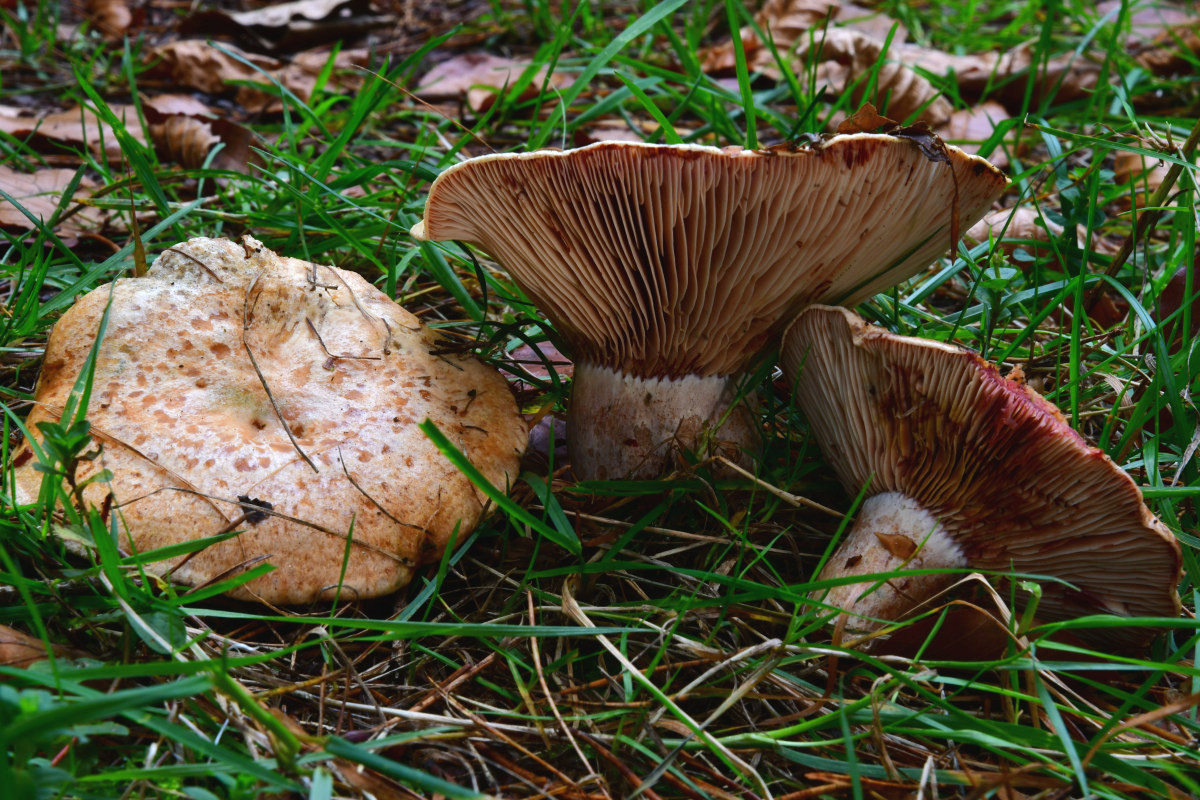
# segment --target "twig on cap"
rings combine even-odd
[[[242,343],[252,366],[271,403],[279,422],[283,428],[295,450],[314,472],[319,474],[319,470],[305,452],[300,447],[282,414],[258,365],[247,340],[246,332],[249,328],[249,298],[263,272],[259,271],[253,278],[247,288],[244,301]]]

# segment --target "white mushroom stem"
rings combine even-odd
[[[819,575],[819,581],[854,576],[879,576],[888,573],[918,570],[966,567],[968,563],[961,550],[933,515],[911,498],[896,491],[872,496],[865,500],[846,538]],[[889,579],[881,577],[864,577],[863,581],[834,586],[823,597],[813,595],[828,606],[844,610],[848,616],[847,628],[867,632],[881,627],[879,620],[898,620],[923,602],[951,585],[958,576],[950,574],[904,575]]]
[[[675,452],[682,450],[704,455],[717,453],[738,460],[760,446],[760,435],[747,405],[752,398],[739,398],[733,376],[687,376],[680,378],[642,378],[584,362],[576,364],[567,432],[569,450],[576,475],[582,479],[650,478],[661,474]]]

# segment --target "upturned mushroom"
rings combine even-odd
[[[951,585],[966,570],[1046,576],[1036,614],[1044,620],[1062,620],[1102,612],[1124,617],[1171,617],[1179,614],[1180,547],[1173,534],[1148,510],[1134,481],[1101,451],[1088,445],[1052,404],[1022,383],[1005,378],[975,353],[946,344],[892,334],[841,308],[813,306],[799,316],[784,335],[782,362],[812,434],[849,494],[867,494],[849,531],[817,579],[862,578],[831,588],[821,602],[844,611],[847,629],[869,632],[904,616]],[[1144,645],[1155,633],[1151,628],[1131,626],[1080,629],[1076,633],[1092,642],[1126,649]]]
[[[492,483],[502,488],[516,475],[527,429],[502,376],[473,358],[448,350],[441,338],[356,273],[278,256],[247,236],[241,244],[221,239],[194,239],[166,250],[143,277],[120,280],[86,294],[54,325],[27,428],[40,440],[38,423],[58,421],[96,337],[106,306],[110,306],[107,330],[98,348],[87,420],[101,456],[79,464],[73,477],[78,485],[105,468],[112,480],[87,484],[84,502],[116,521],[126,551],[143,552],[220,533],[241,532],[194,554],[157,561],[149,569],[188,585],[204,585],[265,561],[276,569],[241,586],[236,595],[276,603],[303,603],[340,591],[341,598],[364,598],[392,591],[408,583],[415,567],[439,557],[455,530],[460,543],[480,518],[486,500],[417,426],[428,417]],[[23,503],[38,498],[43,475],[28,441],[14,455],[17,495]]]
[[[576,364],[568,424],[568,446],[577,477],[586,478],[654,477],[669,464],[674,448],[739,454],[759,446],[759,428],[738,379],[776,344],[784,326],[802,307],[816,301],[858,302],[917,273],[950,247],[951,231],[967,229],[1002,192],[1007,182],[994,166],[929,137],[853,133],[806,146],[764,150],[603,142],[574,150],[479,156],[446,169],[431,186],[423,221],[411,230],[419,240],[463,240],[491,254],[549,319],[567,343]]]

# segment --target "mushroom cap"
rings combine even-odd
[[[812,301],[854,303],[915,274],[948,249],[955,210],[960,232],[980,217],[1007,186],[1001,173],[982,159],[948,146],[934,155],[916,139],[890,135],[839,135],[811,146],[769,150],[604,142],[569,151],[485,155],[448,167],[431,185],[424,220],[411,230],[416,239],[467,241],[493,255],[570,343],[574,358],[644,378],[735,374],[777,340],[785,323]]]
[[[58,419],[97,335],[100,320],[111,297],[110,319],[98,352],[88,417],[103,455],[78,467],[77,481],[107,467],[112,483],[96,483],[85,490],[86,502],[102,510],[111,489],[111,513],[119,515],[123,546],[141,552],[234,529],[244,532],[192,556],[155,563],[153,570],[199,586],[264,557],[277,568],[239,588],[238,596],[276,603],[310,602],[339,583],[348,536],[352,540],[341,596],[349,599],[387,593],[408,583],[414,567],[439,557],[456,526],[460,543],[481,516],[485,498],[416,426],[428,417],[496,486],[505,487],[516,474],[527,432],[504,378],[472,357],[445,353],[440,337],[354,272],[278,256],[247,236],[244,243],[198,238],[165,250],[144,277],[119,280],[86,294],[54,325],[28,426],[38,439],[36,423]],[[25,503],[37,497],[42,478],[27,443],[14,456],[18,495]]]
[[[892,491],[911,497],[936,518],[975,570],[1049,575],[1071,584],[1045,582],[1037,613],[1044,619],[1063,619],[1103,612],[1124,616],[1178,616],[1180,605],[1176,590],[1181,570],[1180,546],[1172,533],[1148,510],[1134,481],[1099,449],[1089,446],[1054,406],[1025,385],[1002,377],[997,369],[972,352],[941,343],[897,335],[868,324],[847,309],[813,306],[802,313],[784,335],[782,362],[821,451],[851,494],[866,488],[869,496]],[[1154,636],[1153,630],[1124,627],[1077,631],[1085,638],[1122,647],[1139,647]]]

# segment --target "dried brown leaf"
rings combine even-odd
[[[866,103],[857,111],[837,126],[837,133],[854,133],[873,132],[882,127],[894,127],[899,123],[887,117],[880,115],[875,107],[871,103]]]
[[[153,48],[146,57],[146,62],[154,65],[154,71],[162,74],[181,85],[211,94],[219,94],[225,91],[230,81],[266,81],[263,72],[270,74],[283,67],[283,63],[275,59],[243,52],[232,46],[225,45],[223,49],[236,54],[249,63],[243,63],[204,41],[196,40],[181,40]]]
[[[587,124],[579,126],[574,130],[573,141],[575,147],[580,147],[602,141],[618,141],[643,142],[647,138],[617,120],[605,120],[595,124]],[[680,128],[676,127],[677,132],[680,132]]]
[[[0,164],[0,187],[32,216],[45,222],[50,219],[59,204],[65,190],[75,175],[75,169],[42,169],[31,174],[19,172]],[[94,232],[103,227],[106,215],[96,208],[85,208],[63,220],[55,228],[61,235],[75,235],[87,232]],[[27,231],[35,226],[20,209],[6,201],[0,199],[0,227]],[[85,199],[95,184],[85,177],[74,197],[75,200]]]
[[[480,51],[472,51],[455,56],[435,66],[424,75],[415,92],[420,98],[433,100],[466,96],[468,106],[477,113],[485,111],[495,102],[500,90],[516,82],[530,66],[530,62],[496,56]],[[540,67],[519,99],[526,100],[536,96],[546,80],[546,70]],[[551,87],[563,87],[569,80],[564,74],[556,73],[549,78]]]
[[[1168,75],[1194,72],[1194,58],[1200,54],[1200,16],[1195,3],[1184,4],[1160,2],[1148,2],[1135,4],[1130,10],[1130,34],[1127,45],[1141,66],[1157,75]],[[1120,6],[1120,0],[1106,0],[1097,7],[1097,14],[1108,14]]]
[[[853,94],[855,103],[871,102],[891,117],[903,121],[916,113],[916,118],[933,126],[941,125],[949,118],[954,108],[933,86],[929,81],[905,64],[884,53],[884,42],[856,31],[845,29],[832,29],[825,32],[820,40],[802,44],[797,50],[796,59],[801,63],[812,57],[817,61],[816,84],[839,94],[858,82]],[[864,82],[859,80],[881,62],[877,72],[874,97],[864,97]]]
[[[231,121],[214,117],[204,105],[183,96],[164,96],[145,103],[144,110],[149,127],[150,137],[160,158],[194,168],[204,165],[211,150],[219,144],[225,145],[210,164],[215,168],[244,172],[252,159],[251,143],[252,135],[248,129]],[[161,109],[179,109],[165,112]]]
[[[37,662],[46,660],[48,656],[46,647],[42,640],[16,630],[6,625],[0,625],[0,666],[26,668]],[[66,648],[55,645],[54,649],[55,655],[62,657],[72,657],[78,654]]]
[[[215,46],[200,40],[181,40],[155,48],[145,57],[156,75],[181,85],[211,94],[219,94],[236,89],[236,100],[251,111],[277,111],[281,106],[275,93],[252,86],[232,86],[236,81],[267,85],[276,81],[302,101],[306,101],[311,97],[318,76],[330,57],[329,53],[316,52],[301,54],[290,62],[244,52],[230,45]],[[338,72],[367,61],[364,51],[342,51],[337,57],[331,85],[352,87],[355,80],[347,81]]]
[[[124,0],[86,0],[85,9],[87,16],[107,40],[121,39],[133,24],[133,14]]]
[[[992,136],[999,123],[1011,118],[1005,107],[991,99],[970,108],[954,111],[937,132],[947,143],[954,144],[968,153],[978,154],[980,144]],[[991,163],[1002,170],[1008,165],[1008,158],[1002,149],[995,149],[987,156]]]
[[[208,152],[221,141],[212,131],[211,125],[207,122],[196,118],[180,115],[170,115],[157,124],[151,124],[150,129],[151,136],[161,157],[190,168],[199,167],[205,162]]]
[[[1129,37],[1125,40],[1126,46],[1137,49],[1152,45],[1165,33],[1175,28],[1191,25],[1197,25],[1196,3],[1165,2],[1159,0],[1143,0],[1143,2],[1128,3],[1129,27]],[[1102,0],[1096,7],[1095,12],[1097,16],[1113,15],[1114,21],[1122,4],[1122,0]]]
[[[989,213],[966,232],[965,238],[971,245],[995,239],[1000,240],[1002,249],[1010,254],[1020,246],[1038,256],[1049,250],[1030,245],[1028,241],[1039,242],[1047,242],[1062,235],[1064,227],[1038,214],[1036,210],[1028,206],[1019,206]]]
[[[1165,162],[1136,153],[1125,151],[1118,151],[1114,158],[1114,182],[1119,185],[1132,184],[1134,191],[1132,197],[1125,196],[1119,205],[1126,210],[1131,204],[1139,208],[1144,207],[1152,194],[1163,182],[1170,169]]]
[[[112,161],[121,159],[120,145],[112,129],[87,108],[76,106],[63,111],[31,116],[22,114],[22,109],[0,106],[0,130],[20,139],[30,138],[75,146],[85,146],[95,155]],[[131,106],[113,105],[111,109],[115,116],[126,121],[126,129],[134,139],[145,142],[135,109]]]
[[[1044,64],[1033,61],[1033,44],[1025,44],[1004,53],[953,54],[907,45],[896,49],[894,56],[909,66],[916,67],[935,75],[944,75],[953,70],[961,94],[969,98],[979,98],[986,92],[988,97],[1001,101],[1010,112],[1016,113],[1022,107],[1029,75],[1034,74],[1033,102],[1038,103],[1052,96],[1061,103],[1082,97],[1095,88],[1099,77],[1100,65],[1084,56],[1077,56],[1073,53],[1051,58]]]
[[[179,114],[194,116],[211,116],[213,113],[209,106],[189,94],[165,94],[143,99],[143,106],[152,108],[164,115]]]
[[[1185,301],[1189,267],[1183,265],[1174,272],[1159,297],[1157,321],[1164,320],[1179,311]],[[1200,289],[1200,282],[1193,277],[1193,299],[1189,302],[1190,310],[1190,335],[1200,332],[1200,297],[1194,296]],[[1172,352],[1177,350],[1182,334],[1182,314],[1172,327]]]
[[[825,27],[827,19],[831,28],[851,29],[882,41],[886,39],[894,26],[897,28],[892,43],[897,44],[905,40],[906,32],[902,25],[886,15],[851,3],[838,0],[768,0],[755,16],[756,24],[769,36],[779,54],[786,57],[798,43],[806,39],[809,32]],[[758,36],[753,27],[747,25],[740,33],[748,65],[753,69],[761,69],[770,74],[775,71],[774,58],[769,47]],[[731,43],[723,43],[702,53],[703,67],[707,72],[726,72],[735,69],[734,49]]]

